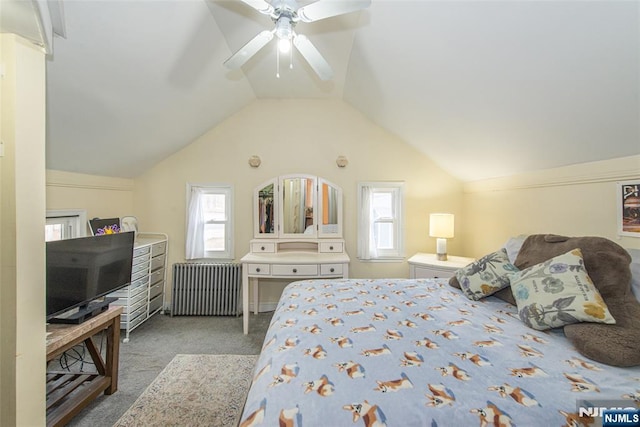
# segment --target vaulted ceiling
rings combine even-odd
[[[464,182],[565,165],[640,154],[640,1],[539,1],[373,0],[369,9],[311,23],[299,23],[295,31],[308,37],[334,69],[333,80],[321,81],[298,53],[293,56],[293,70],[288,70],[288,57],[281,57],[280,78],[276,78],[275,42],[270,43],[239,70],[228,70],[222,63],[260,31],[273,28],[273,21],[240,1],[190,0],[64,1],[65,38],[56,38],[47,71],[47,168],[132,178],[184,146],[254,100],[266,98],[338,98],[358,109],[368,118],[411,144]]]

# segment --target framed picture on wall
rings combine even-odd
[[[617,184],[618,234],[622,236],[640,237],[640,180],[635,181],[619,182]]]

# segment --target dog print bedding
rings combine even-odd
[[[616,368],[588,360],[575,351],[560,329],[543,332],[528,328],[518,317],[517,308],[493,297],[473,302],[441,279],[341,279],[297,281],[286,287],[268,329],[241,420],[240,426],[474,426],[563,426],[592,425],[593,420],[578,416],[578,401],[628,400],[630,406],[638,405],[640,398],[640,368]]]

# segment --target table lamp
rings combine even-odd
[[[432,213],[430,216],[430,220],[429,237],[437,237],[437,259],[441,261],[446,261],[447,259],[446,238],[454,238],[454,215],[446,213]]]

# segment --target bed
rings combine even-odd
[[[594,420],[578,417],[578,405],[624,399],[628,407],[637,405],[640,398],[640,367],[614,367],[588,359],[576,350],[560,328],[543,331],[532,330],[519,319],[517,307],[493,296],[474,301],[442,279],[341,279],[297,281],[286,287],[270,324],[240,422],[240,426],[339,426],[354,425],[377,426],[454,426],[481,425],[559,426],[587,425]]]

